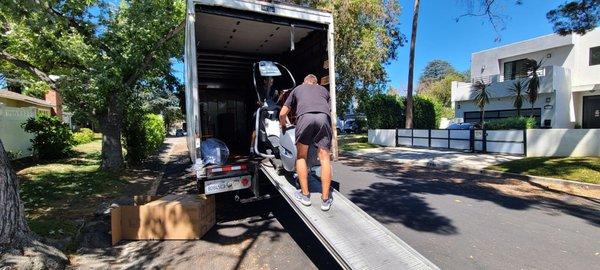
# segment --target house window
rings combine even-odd
[[[597,65],[599,65],[600,63],[600,46],[596,47],[590,48],[590,58],[589,60],[590,66]]]
[[[521,59],[519,60],[507,62],[504,63],[504,80],[513,80],[517,78],[526,77],[527,75],[526,65],[527,59]]]

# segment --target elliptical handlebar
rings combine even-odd
[[[263,102],[267,99],[266,98],[265,96],[265,100],[262,100],[259,92],[256,77],[256,66],[261,62],[255,62],[252,66],[252,72],[253,84],[255,91],[257,95],[257,99],[259,102]],[[296,87],[296,83],[295,79],[289,69],[283,65],[277,62],[271,62],[274,64],[282,68],[286,71],[292,82],[292,86],[288,89],[293,89]]]

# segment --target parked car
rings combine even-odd
[[[479,128],[479,124],[475,123],[452,123],[454,124],[450,124],[446,129],[459,130],[466,130],[475,129]]]
[[[183,136],[187,135],[185,131],[182,129],[177,129],[175,135],[176,136]]]

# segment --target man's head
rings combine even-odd
[[[304,79],[304,84],[313,84],[311,85],[317,84],[318,81],[316,76],[312,74],[308,74]]]

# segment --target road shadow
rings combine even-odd
[[[600,204],[591,200],[587,200],[557,192],[553,192],[530,186],[526,189],[519,186],[525,183],[518,180],[508,180],[496,177],[448,171],[425,167],[405,165],[399,163],[369,160],[355,157],[344,157],[340,159],[342,164],[352,167],[352,171],[372,173],[378,177],[387,180],[369,185],[368,188],[351,190],[348,198],[364,210],[384,223],[392,223],[399,222],[414,230],[432,232],[439,234],[451,234],[458,233],[457,229],[453,226],[451,220],[436,213],[419,194],[453,195],[466,197],[481,201],[488,201],[505,208],[522,211],[533,209],[543,210],[550,215],[555,215],[557,210],[569,215],[582,219],[595,226],[600,226]]]

